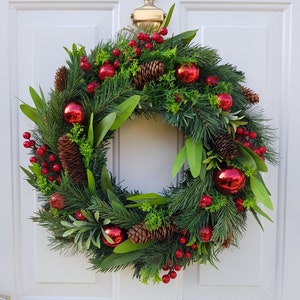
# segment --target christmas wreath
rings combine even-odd
[[[259,101],[258,95],[243,85],[244,74],[229,64],[220,64],[220,58],[215,50],[190,43],[197,31],[190,31],[167,37],[169,16],[157,32],[152,33],[128,28],[120,32],[113,41],[99,43],[88,55],[84,47],[73,45],[71,50],[65,48],[69,57],[65,66],[58,68],[54,80],[54,86],[47,101],[42,91],[29,88],[34,107],[22,102],[20,109],[35,125],[34,129],[23,133],[24,145],[30,152],[30,164],[27,169],[22,167],[28,181],[39,193],[40,205],[32,219],[40,225],[46,227],[50,233],[51,247],[73,253],[85,252],[93,269],[104,272],[115,271],[131,266],[133,270],[133,276],[144,282],[168,282],[176,277],[178,271],[195,262],[215,264],[220,251],[231,246],[236,246],[245,230],[247,214],[251,212],[261,227],[260,216],[270,219],[261,207],[272,209],[270,194],[260,173],[268,171],[265,160],[272,164],[277,164],[277,154],[273,148],[274,132],[268,125],[261,108],[256,105]],[[185,137],[184,145],[175,158],[171,175],[183,174],[183,180],[176,186],[171,185],[159,193],[144,193],[125,189],[106,168],[106,153],[115,131],[130,118],[137,117],[155,118],[162,115],[163,121],[179,129]]]

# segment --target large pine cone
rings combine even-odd
[[[61,92],[65,89],[66,85],[67,69],[65,66],[61,66],[56,72],[54,81],[55,89],[60,92]]]
[[[226,133],[224,133],[215,137],[214,142],[215,148],[218,153],[225,159],[232,160],[236,158],[238,153],[238,149],[235,143],[230,134]]]
[[[137,89],[142,89],[145,83],[150,82],[148,81],[154,80],[161,76],[164,72],[164,63],[161,62],[157,60],[152,61],[143,63],[139,66],[140,68],[136,73],[134,77],[133,76],[134,83]]]
[[[58,153],[63,169],[67,173],[71,180],[75,184],[81,184],[86,182],[86,171],[83,164],[81,155],[77,145],[73,142],[71,140],[66,134],[58,139]]]
[[[151,231],[146,228],[144,223],[141,223],[134,226],[130,229],[128,230],[127,234],[130,241],[135,244],[139,244],[147,242],[152,240],[153,241],[157,241],[162,240],[171,236],[176,230],[175,226],[172,225],[168,226],[162,226],[156,229]]]
[[[255,104],[259,102],[259,95],[254,92],[249,88],[245,87],[241,88],[243,89],[243,93],[244,95],[251,104]]]

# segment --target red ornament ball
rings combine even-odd
[[[65,121],[66,122],[70,124],[79,123],[77,124],[82,124],[84,121],[84,113],[82,105],[76,102],[70,102],[64,107],[63,112],[63,117]]]
[[[236,168],[232,167],[228,168],[227,168],[219,170],[215,173],[214,178],[215,185],[217,189],[221,192],[225,194],[235,194],[241,190],[244,186],[246,181],[246,177],[244,173],[240,170]]]
[[[208,243],[206,242],[210,242],[211,239],[213,234],[213,228],[210,226],[206,226],[199,229],[199,235],[203,242]]]
[[[222,93],[217,96],[217,97],[220,103],[219,106],[223,111],[227,111],[231,109],[233,102],[233,100],[230,94],[224,93]]]
[[[61,193],[56,192],[52,194],[49,199],[50,206],[56,209],[58,209],[58,210],[63,208],[65,204],[65,200],[63,196],[63,195],[59,194]]]
[[[99,67],[98,72],[98,76],[103,82],[106,78],[110,77],[113,77],[115,75],[116,71],[115,67],[110,63],[108,62],[106,63],[105,63],[100,67]]]
[[[103,227],[103,229],[105,233],[112,241],[108,240],[107,239],[105,235],[102,235],[102,240],[103,242],[106,246],[114,248],[115,247],[119,244],[124,241],[125,237],[125,235],[124,230],[117,226],[112,225],[108,225]]]
[[[181,82],[190,84],[195,82],[198,81],[200,75],[200,71],[199,67],[195,64],[183,64],[179,66],[178,66],[175,72],[176,78],[181,81]]]

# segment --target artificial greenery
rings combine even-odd
[[[244,74],[229,64],[220,64],[220,58],[215,50],[191,43],[197,31],[189,31],[167,38],[161,43],[153,43],[153,49],[143,48],[141,54],[137,54],[128,41],[136,39],[137,30],[125,29],[113,41],[101,42],[88,55],[84,47],[73,45],[71,50],[65,48],[68,55],[66,76],[62,78],[64,85],[63,90],[53,87],[48,102],[40,89],[39,93],[30,87],[34,107],[22,102],[21,111],[36,124],[30,138],[32,163],[28,169],[22,168],[30,184],[40,192],[41,205],[32,220],[49,230],[51,245],[54,249],[66,250],[72,253],[85,252],[95,270],[106,272],[119,270],[132,265],[135,277],[144,282],[161,282],[162,268],[167,264],[172,272],[176,264],[184,268],[195,262],[215,264],[219,252],[231,245],[236,246],[245,230],[248,211],[252,213],[260,224],[260,216],[270,219],[260,206],[273,209],[269,193],[259,172],[267,172],[265,160],[273,164],[277,162],[276,152],[273,148],[274,133],[267,123],[262,110],[249,102],[243,92]],[[175,159],[171,172],[174,177],[184,169],[183,180],[176,186],[169,186],[159,193],[144,194],[139,191],[129,191],[121,186],[106,168],[106,153],[114,132],[133,116],[138,117],[155,118],[159,115],[163,116],[163,121],[179,129],[185,137],[185,143]],[[58,172],[51,170],[43,171],[43,163],[50,165],[50,155],[54,155],[60,165],[60,155],[56,140],[65,135],[77,145],[86,173],[86,181],[74,185],[67,171],[63,169]],[[217,170],[226,167],[235,167],[246,175],[246,183],[242,190],[235,194],[225,194],[216,188],[214,175]],[[138,88],[132,83],[142,64],[157,60],[164,64],[164,72],[156,78],[145,82],[142,88]],[[237,149],[237,157],[231,160],[224,159],[214,146],[215,138],[226,133],[233,139]],[[81,103],[84,113],[84,122],[80,124],[66,122],[63,117],[64,106],[73,101]],[[199,79],[192,83],[185,83],[176,77],[176,69],[183,64],[196,64],[200,70]],[[135,244],[127,238],[127,232],[137,224],[143,224],[143,229],[150,234],[149,240],[141,244]],[[103,241],[113,242],[104,229],[112,225],[121,228],[124,240],[115,247],[108,246]],[[118,66],[114,75],[99,81],[97,72],[102,65],[118,60]],[[257,133],[251,149],[236,138],[238,128]],[[218,97],[222,93],[231,94],[234,106],[228,111],[221,110]],[[210,226],[213,230],[211,238],[207,241],[200,237],[199,229]],[[48,201],[55,192],[63,197],[62,207],[53,205]],[[205,194],[213,198],[210,205],[201,208],[199,201]],[[261,158],[252,148],[267,144],[267,150]],[[162,228],[169,231],[165,238],[158,240],[154,232]],[[219,79],[216,85],[209,85],[204,80],[212,75]],[[86,71],[79,66],[83,58],[91,64]],[[87,85],[95,81],[98,86],[91,92],[87,91]],[[237,208],[236,199],[244,199],[242,210]],[[180,258],[174,254],[180,249],[185,255]],[[121,49],[117,58],[112,54],[114,49]],[[43,146],[45,151],[42,156],[36,152]],[[81,218],[75,217],[80,210]],[[180,242],[180,238],[186,239],[185,243]]]

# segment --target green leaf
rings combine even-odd
[[[127,211],[124,205],[120,200],[112,191],[108,189],[107,191],[107,195],[111,204],[112,208],[116,210],[121,210],[125,212],[126,211],[127,213]]]
[[[196,35],[198,30],[188,30],[190,31],[183,32],[177,35],[170,38],[170,42],[174,44],[177,42],[181,42],[185,44],[187,44],[191,42],[192,40]],[[165,40],[168,41],[169,39]]]
[[[102,142],[105,136],[110,129],[116,118],[116,113],[114,112],[112,112],[102,119],[96,127],[94,132],[95,144],[96,147]]]
[[[202,155],[203,147],[202,142],[200,142],[194,143],[191,138],[187,138],[185,143],[187,159],[192,176],[195,178],[199,176],[201,171],[202,161]]]
[[[161,28],[165,27],[167,28],[171,20],[173,12],[175,7],[175,2],[170,8],[160,27]]]
[[[186,150],[186,146],[184,145],[180,151],[178,153],[174,161],[172,169],[172,177],[175,177],[178,173],[182,167],[185,162],[187,158]]]
[[[108,243],[113,244],[114,244],[114,242],[112,238],[108,236],[102,227],[101,226],[101,230],[102,234]]]
[[[242,165],[248,171],[254,172],[257,170],[257,166],[255,161],[251,155],[248,152],[244,146],[239,143],[236,143],[238,150],[238,155],[236,159],[235,160]]]
[[[267,166],[261,157],[258,155],[251,149],[247,147],[245,147],[245,149],[252,157],[256,164],[257,168],[257,170],[262,172],[266,172],[268,171],[268,167]]]
[[[91,193],[95,193],[96,192],[96,188],[95,179],[93,174],[91,170],[87,169],[87,172],[88,186]]]
[[[273,220],[267,215],[269,214],[266,214],[258,205],[254,205],[250,207],[252,208],[250,209],[254,209],[253,210],[267,219],[271,222],[273,223]]]
[[[114,190],[108,171],[106,167],[103,167],[101,173],[101,187],[104,193],[107,195],[107,190],[115,191]]]
[[[29,165],[29,169],[37,176],[41,176],[42,175],[40,167],[35,163],[33,163],[30,167]]]
[[[138,104],[140,100],[140,96],[136,95],[133,95],[117,106],[117,113],[116,118],[114,122],[110,128],[110,130],[115,130],[122,126],[127,120],[130,116]]]
[[[139,244],[135,244],[133,243],[128,239],[126,240],[118,245],[118,246],[114,248],[114,252],[119,254],[124,253],[140,250],[150,247],[150,246],[155,242],[151,241],[145,243]]]
[[[273,209],[273,205],[269,195],[269,193],[265,186],[263,182],[253,175],[251,175],[250,178],[250,186],[252,190],[252,191],[258,200],[264,205],[271,210]]]
[[[112,270],[115,268],[124,268],[134,261],[139,258],[143,255],[143,251],[134,251],[130,252],[121,254],[113,253],[107,257],[101,262],[100,266],[103,271],[107,271]]]
[[[154,199],[163,198],[162,196],[156,193],[144,193],[146,194],[141,194],[133,196],[127,198],[127,200],[139,202],[137,201],[146,200]]]
[[[40,119],[40,118],[38,114],[36,109],[25,103],[24,103],[20,105],[20,109],[26,117],[27,117],[36,124],[39,125]]]
[[[46,101],[41,97],[40,96],[32,87],[29,87],[29,91],[32,99],[34,103],[36,108],[39,109],[45,108],[46,106]]]
[[[94,235],[92,239],[92,243],[96,248],[100,249],[101,247],[100,238],[100,234],[98,234],[96,239],[95,239]]]
[[[162,205],[167,203],[168,202],[168,198],[163,197],[160,195],[156,193],[145,193],[147,194],[142,194],[129,197],[126,199],[128,200],[136,202],[135,204],[129,204],[124,207],[129,208],[139,207],[142,206],[145,201],[151,205]]]
[[[64,232],[62,237],[67,237],[71,235],[77,231],[79,229],[75,228],[71,228],[73,229],[70,229]]]
[[[93,121],[94,114],[92,112],[90,118],[90,123],[89,125],[87,138],[88,142],[92,147],[94,143],[94,136]]]
[[[21,166],[22,167],[20,167],[23,172],[27,175],[30,180],[34,180],[35,178],[34,174],[32,173],[28,170]]]

